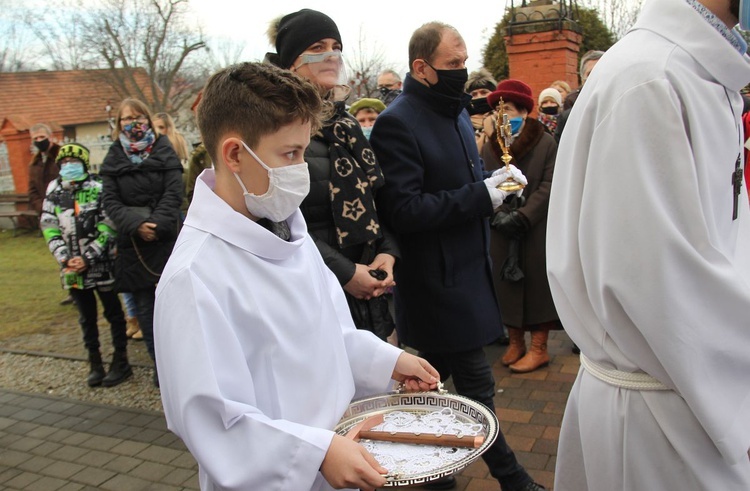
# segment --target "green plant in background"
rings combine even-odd
[[[21,335],[48,333],[60,328],[79,329],[77,322],[77,309],[72,305],[60,305],[60,301],[67,295],[61,287],[58,265],[48,250],[45,240],[35,234],[24,234],[13,237],[12,231],[0,229],[0,283],[3,287],[0,297],[0,341]]]

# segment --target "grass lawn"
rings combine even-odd
[[[0,283],[3,287],[0,297],[0,341],[25,334],[49,333],[63,326],[78,329],[77,318],[77,310],[73,305],[62,306],[58,304],[66,295],[61,286],[58,267],[43,238],[36,233],[27,231],[13,238],[12,230],[0,230]]]

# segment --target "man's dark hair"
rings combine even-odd
[[[266,64],[254,63],[241,63],[226,68],[216,73],[210,78],[202,92],[202,98],[197,108],[197,121],[205,147],[214,162],[220,162],[217,157],[221,136],[232,131],[239,133],[248,146],[255,147],[263,136],[274,133],[282,127],[295,121],[310,122],[314,133],[320,126],[320,118],[322,102],[314,86],[294,73]]]
[[[409,43],[409,63],[410,71],[413,70],[413,62],[418,59],[423,59],[430,63],[432,62],[435,53],[441,41],[443,32],[448,29],[458,32],[455,28],[447,24],[440,22],[435,21],[424,24],[413,33]]]

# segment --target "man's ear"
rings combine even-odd
[[[223,141],[220,146],[219,152],[227,168],[233,173],[238,173],[240,170],[240,155],[242,151],[244,151],[243,145],[239,139],[235,137],[230,137]]]
[[[428,66],[424,59],[415,59],[412,63],[412,74],[415,78],[422,79],[428,78],[427,77],[425,70]]]

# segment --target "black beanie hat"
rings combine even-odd
[[[497,83],[490,73],[490,72],[483,68],[480,69],[480,70],[470,73],[465,86],[465,92],[470,94],[472,91],[480,89],[486,89],[491,92],[495,90]]]
[[[325,14],[311,9],[303,9],[297,12],[286,15],[279,21],[277,34],[275,43],[280,67],[286,69],[290,68],[298,56],[314,43],[326,38],[331,38],[341,43],[341,37],[335,22]]]

